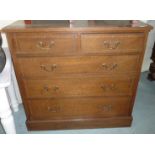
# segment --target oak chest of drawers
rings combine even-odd
[[[109,127],[130,126],[132,121],[132,112],[143,58],[148,34],[152,27],[140,22],[134,23],[131,21],[75,21],[71,23],[68,21],[33,21],[31,25],[26,25],[20,21],[19,21],[3,29],[7,36],[8,41],[22,97],[27,118],[26,124],[29,130],[61,129],[78,128],[90,128]]]

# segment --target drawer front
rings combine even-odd
[[[35,120],[43,120],[58,119],[73,118],[78,119],[83,118],[106,117],[125,116],[129,115],[129,111],[130,103],[129,98],[125,98],[123,97],[121,98],[84,98],[78,99],[80,98],[74,99],[60,99],[40,100],[30,100],[28,101],[28,105],[30,113],[30,119]]]
[[[137,64],[140,56],[136,55],[127,56],[123,55],[125,56],[96,56],[66,57],[54,57],[46,58],[48,57],[36,58],[37,57],[31,58],[20,58],[18,59],[19,65],[21,69],[22,75],[25,77],[50,77],[59,74],[64,74],[75,73],[73,74],[80,73],[110,73],[108,74],[115,73],[122,73],[127,72],[125,73],[135,72],[137,69]]]
[[[25,90],[26,88],[26,97],[29,98],[45,98],[58,97],[87,96],[107,96],[114,95],[112,96],[121,95],[129,95],[132,93],[133,79],[128,78],[116,77],[78,77],[80,78],[74,77],[76,78],[57,78],[49,80],[24,80]]]
[[[116,52],[114,53],[121,52],[137,52],[142,50],[143,49],[144,41],[144,35],[142,34],[85,34],[81,35],[81,45],[82,51],[87,52],[85,53],[90,52],[100,53],[103,52]]]
[[[42,54],[47,53],[59,55],[59,54],[63,54],[66,52],[72,52],[76,50],[76,35],[72,34],[59,34],[41,33],[18,33],[20,34],[15,34],[14,40],[15,44],[15,48],[17,53],[29,53]]]

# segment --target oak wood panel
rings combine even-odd
[[[66,98],[61,99],[57,99],[39,100],[29,100],[27,101],[30,111],[30,119],[33,120],[40,120],[63,119],[67,118],[78,119],[90,118],[103,117],[107,117],[124,116],[128,116],[129,114],[130,100],[130,98],[121,97],[119,98],[114,97],[112,98],[80,98],[64,99]]]
[[[136,77],[135,81],[136,81],[133,88],[133,94],[131,102],[130,111],[130,115],[132,115],[132,111],[134,106],[135,100],[137,94],[137,90],[140,78],[142,66],[143,61],[146,47],[147,43],[148,35],[149,33],[145,31],[144,34],[144,41],[142,53],[141,52],[140,57],[138,65]],[[152,29],[151,27],[150,31]]]
[[[76,51],[77,46],[76,43],[76,35],[69,33],[71,34],[64,34],[46,33],[19,33],[14,33],[14,36],[12,40],[14,43],[16,53],[33,53],[37,54],[46,53],[55,54],[59,53],[72,52]]]
[[[43,77],[50,78],[57,75],[58,76],[61,74],[68,74],[89,73],[95,73],[108,74],[125,73],[129,73],[127,74],[136,72],[139,59],[139,55],[130,55],[132,56],[124,55],[120,55],[116,56],[86,56],[58,57],[42,57],[22,58],[18,58],[18,63],[20,67],[21,73],[22,71],[22,76],[27,77]]]
[[[129,117],[119,117],[101,118],[97,118],[79,119],[71,119],[53,120],[36,121],[28,120],[27,119],[26,124],[29,130],[53,130],[76,129],[100,128],[121,127],[126,127],[131,126],[132,120],[132,116],[127,116]]]
[[[28,80],[30,79],[24,80],[24,83],[26,91],[25,97],[29,98],[42,98],[61,97],[75,97],[80,96],[78,97],[84,96],[82,97],[89,96],[104,96],[131,95],[132,93],[132,89],[134,82],[133,78],[129,78],[117,77],[113,78],[107,77],[80,77],[76,78],[52,78],[49,80]]]
[[[141,51],[143,49],[144,39],[144,35],[143,33],[133,34],[135,33],[131,34],[130,33],[128,34],[82,34],[81,37],[81,48],[83,52],[98,52],[96,53],[103,52],[112,52],[114,53],[121,52],[123,53],[128,51],[129,52]]]
[[[31,22],[31,24],[24,24],[24,21],[20,21],[17,21],[10,25],[2,29],[2,31],[7,33],[14,32],[20,33],[25,32],[56,32],[60,33],[71,32],[88,32],[86,33],[92,32],[96,33],[97,32],[102,33],[100,32],[113,33],[119,32],[123,33],[132,32],[138,33],[136,32],[144,32],[148,33],[153,27],[152,26],[147,24],[140,21],[137,21],[137,23],[133,23],[135,22],[131,20],[74,20],[74,22],[70,23],[69,20],[57,20],[53,21],[49,20],[48,21],[44,20],[40,20],[40,21],[36,23],[36,21]]]
[[[93,21],[83,24],[82,25],[80,20],[78,27],[77,25],[66,25],[66,27],[61,26],[57,23],[54,27],[50,24],[47,26],[40,25],[26,26],[16,26],[16,24],[3,29],[3,32],[6,32],[11,52],[20,89],[26,112],[27,120],[26,124],[29,130],[58,129],[89,128],[110,127],[127,126],[131,125],[132,118],[131,114],[135,99],[138,82],[140,75],[140,71],[146,46],[147,38],[149,30],[151,30],[151,26],[145,24],[129,25],[119,25],[114,21],[115,24],[110,25],[101,21]],[[71,41],[68,45],[73,45],[70,51],[65,45],[63,51],[55,50],[52,52],[47,51],[47,49],[42,51],[34,50],[25,51],[17,50],[17,46],[16,39],[21,37],[26,38],[31,34],[33,34],[32,37],[46,38],[48,41],[48,36],[52,36],[57,35],[62,37],[68,35],[72,36]],[[117,105],[129,105],[128,116],[124,115],[116,117],[105,115],[101,118],[97,113],[93,118],[89,116],[95,111],[95,104],[100,103],[99,98],[104,98],[102,100],[119,98],[130,97],[130,101],[124,101],[117,102]],[[51,114],[49,114],[50,120],[45,115],[45,113],[39,115],[39,103],[44,110],[50,105],[49,110],[52,110],[51,106],[56,104],[52,102],[56,100],[58,104],[63,105],[61,109],[65,109],[65,113],[69,110],[66,105],[70,106],[74,109],[72,101],[73,99],[75,103],[84,98],[89,98],[89,95],[92,101],[88,102],[89,106],[85,110],[88,115],[86,119],[83,114],[80,119],[80,115],[84,109],[80,108],[75,117],[70,113],[69,118],[63,118],[59,115],[58,117]],[[41,62],[53,63],[57,59],[62,65],[65,64],[62,68],[53,74],[43,73],[37,70],[38,65],[37,64]],[[100,72],[100,70],[95,71],[97,66],[101,63],[102,60],[106,61],[106,68],[112,68],[108,63],[117,61],[122,66],[116,69],[112,70]],[[104,44],[105,50],[101,49],[101,44],[99,44],[103,38],[109,36],[109,40],[105,40]],[[77,72],[69,65],[70,59],[74,58],[73,67],[79,65],[79,69],[76,68]],[[41,43],[41,47],[45,48],[49,47],[49,42],[45,40],[45,42]],[[117,42],[120,37],[116,40],[117,36],[122,36],[123,45]],[[89,38],[83,38],[88,42],[82,43],[82,36],[92,36]],[[36,121],[32,117],[30,109],[33,107],[33,113],[35,116]],[[34,73],[31,72],[32,64],[35,66]],[[102,93],[98,86],[102,84]],[[110,106],[104,106],[104,109],[110,109]],[[82,104],[74,104],[78,107],[82,106]],[[122,113],[126,109],[118,112],[118,115]],[[39,90],[44,86],[44,92]],[[60,113],[65,117],[68,117],[64,113]],[[116,111],[120,108],[114,106]],[[93,40],[91,44],[87,43],[91,40]],[[28,71],[27,75],[25,77],[25,71]],[[64,46],[63,41],[59,43]],[[125,36],[135,36],[130,38]],[[42,118],[42,120],[37,120],[37,118]],[[25,63],[21,63],[23,59]],[[32,61],[28,64],[28,60]],[[55,84],[59,84],[60,88]],[[47,34],[46,37],[42,34]],[[86,65],[89,67],[82,67]],[[52,20],[51,23],[55,23]],[[23,48],[26,45],[22,45]],[[93,56],[96,59],[92,59]],[[91,111],[87,111],[88,108]],[[103,86],[103,81],[105,82]],[[85,103],[81,101],[80,103]]]

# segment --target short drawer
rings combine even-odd
[[[19,33],[14,35],[14,45],[17,53],[22,54],[26,53],[29,54],[45,54],[47,53],[55,55],[60,55],[65,53],[66,52],[72,52],[76,51],[76,35],[72,34],[61,34],[43,33]]]
[[[138,52],[142,50],[143,49],[144,41],[144,34],[138,33],[140,34],[82,34],[81,37],[81,48],[83,52],[89,52],[93,53],[93,52],[97,53],[106,52],[116,52],[114,53],[121,52]]]
[[[61,74],[65,74],[90,73],[103,73],[110,74],[118,72],[116,73],[129,73],[137,71],[137,65],[139,60],[139,56],[137,55],[131,55],[129,56],[125,55],[121,55],[119,56],[91,56],[71,57],[47,57],[35,58],[37,57],[31,58],[19,58],[18,61],[23,76],[26,77],[49,77],[49,78],[55,75]]]
[[[106,96],[131,95],[132,91],[133,81],[135,81],[131,78],[125,77],[127,78],[121,77],[87,77],[81,76],[83,77],[65,78],[52,78],[49,80],[24,80],[24,85],[26,89],[26,97],[29,98],[42,98],[61,97],[67,97],[86,96]]]
[[[129,116],[130,100],[131,99],[122,97],[120,98],[79,98],[63,99],[59,99],[39,100],[31,100],[27,101],[29,110],[30,112],[30,119],[33,120],[44,120],[63,119],[67,118],[78,119],[87,118],[108,117],[125,116]]]

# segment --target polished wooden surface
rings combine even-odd
[[[37,99],[30,101],[28,100],[27,102],[29,106],[30,112],[30,119],[40,120],[63,119],[67,118],[78,119],[88,118],[101,117],[111,117],[124,116],[128,116],[129,114],[130,100],[130,98],[125,97],[107,98],[99,97],[97,98],[74,98],[70,99],[64,98],[58,99],[60,98],[54,99],[47,99],[43,101],[38,99]]]
[[[20,76],[27,77],[32,77],[30,78],[37,77],[41,78],[44,77],[49,78],[49,79],[54,76],[59,77],[57,76],[62,76],[65,74],[79,74],[83,73],[88,74],[98,74],[96,73],[104,74],[108,74],[112,75],[124,73],[125,74],[127,73],[132,75],[136,72],[139,59],[139,55],[132,55],[129,57],[128,55],[124,55],[106,56],[100,55],[102,56],[78,56],[58,57],[35,57],[27,58],[29,57],[24,57],[17,59],[22,75]]]
[[[143,35],[145,35],[140,33],[138,34],[114,34],[116,35],[110,34],[87,34],[81,35],[81,47],[82,51],[88,52],[86,51],[93,52],[105,52],[110,50],[111,51],[115,52],[119,51],[126,52],[126,50],[132,50],[129,52],[142,50],[143,45],[144,43],[144,39]]]
[[[126,77],[117,77],[119,76],[113,77],[93,77],[85,76],[87,77],[81,76],[83,77],[73,78],[52,78],[52,76],[50,80],[24,80],[25,89],[26,91],[26,95],[25,93],[26,98],[41,98],[62,97],[75,97],[100,96],[114,96],[131,95],[132,93],[133,85],[134,83],[134,79]]]
[[[89,128],[127,126],[131,125],[132,119],[132,111],[136,94],[137,87],[147,39],[148,33],[151,29],[151,26],[140,22],[126,21],[72,21],[71,23],[68,21],[32,21],[33,24],[25,25],[23,21],[19,21],[3,29],[7,36],[19,85],[24,103],[27,119],[26,123],[29,130],[58,129]]]
[[[67,119],[53,120],[55,119],[43,121],[39,120],[40,121],[34,120],[28,120],[27,119],[26,124],[29,130],[43,130],[52,129],[56,130],[65,129],[77,129],[94,128],[117,127],[127,127],[131,125],[132,121],[132,117],[130,116],[125,116],[121,117],[109,117],[97,118],[99,117],[94,118],[76,119]]]
[[[25,35],[25,33],[19,33],[14,36],[14,45],[17,53],[24,52],[30,53],[34,52],[40,54],[38,53],[43,53],[45,52],[53,54],[57,54],[58,52],[62,53],[75,51],[76,49],[76,35],[72,34],[59,34],[41,33],[29,33]]]
[[[147,24],[143,23],[139,21],[135,22],[131,20],[74,20],[70,22],[69,20],[37,20],[33,20],[31,24],[25,24],[24,21],[18,21],[8,26],[3,29],[3,32],[26,32],[30,31],[33,32],[42,30],[42,32],[49,31],[49,30],[60,31],[65,31],[63,30],[69,31],[78,30],[76,31],[83,30],[85,31],[90,30],[102,30],[106,29],[107,31],[109,28],[110,32],[112,30],[118,30],[123,31],[123,29],[126,30],[130,30],[135,31],[133,30],[140,31],[146,31],[150,29],[151,28],[153,28]]]

